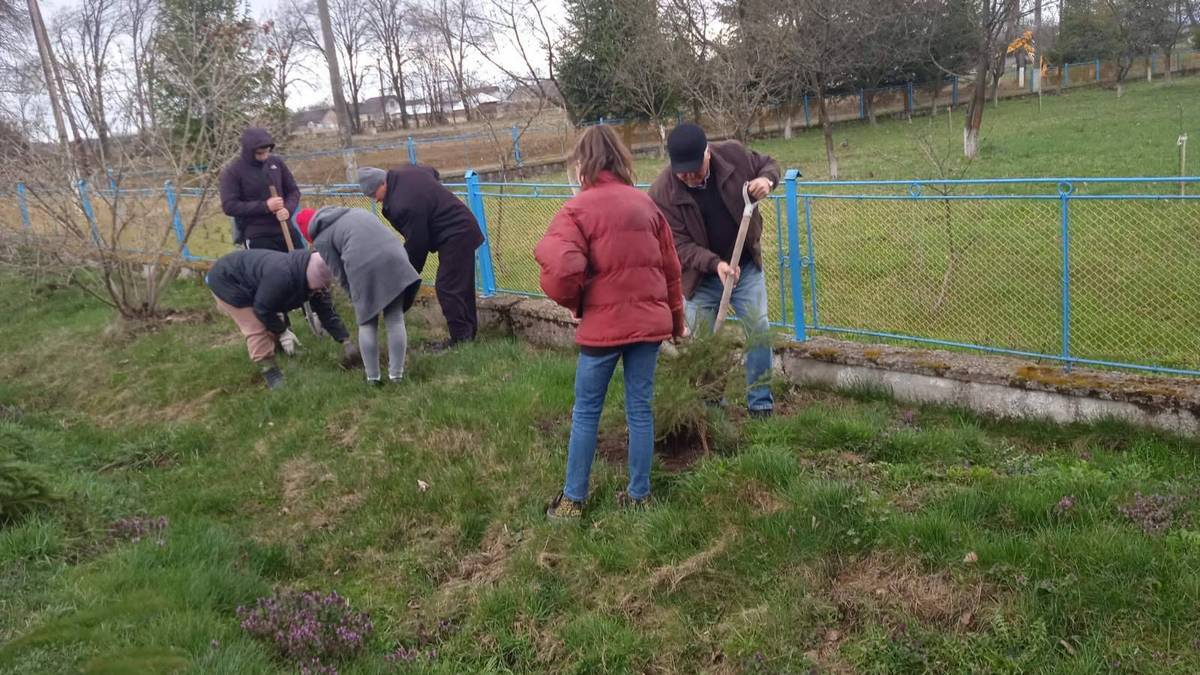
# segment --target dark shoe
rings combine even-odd
[[[576,522],[580,520],[583,514],[583,504],[566,498],[564,494],[560,492],[551,502],[546,510],[546,515],[549,520],[560,522]]]
[[[443,352],[451,348],[454,344],[452,340],[447,339],[445,340],[440,340],[427,343],[425,346],[426,351],[433,353],[438,353]]]
[[[264,379],[269,390],[276,390],[282,388],[284,384],[284,376],[278,367],[272,366],[262,371]]]
[[[618,507],[626,510],[643,511],[650,505],[650,495],[648,494],[641,498],[633,498],[626,491],[617,492],[616,499]]]
[[[384,383],[382,379],[368,379],[366,380],[368,387],[373,388],[382,388]]]
[[[749,416],[753,419],[762,420],[771,418],[773,415],[773,409],[767,408],[769,409],[753,410],[749,410]]]

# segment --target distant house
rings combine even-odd
[[[399,120],[401,116],[401,107],[396,97],[392,96],[378,96],[360,102],[358,110],[361,123],[377,126],[384,126],[386,122]]]
[[[297,112],[292,117],[291,126],[292,132],[315,134],[332,133],[337,131],[337,119],[335,111],[329,107],[323,107]]]
[[[501,103],[505,107],[522,108],[534,106],[543,98],[552,106],[562,107],[562,96],[553,80],[543,79],[536,83],[524,82],[518,83],[508,94]]]

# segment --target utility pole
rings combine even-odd
[[[328,0],[317,0],[323,39],[325,56],[328,66],[333,99],[339,127],[339,134],[346,174],[347,183],[357,183],[356,163],[352,147],[351,129],[348,108],[344,97],[329,9]]]
[[[63,103],[56,82],[55,71],[50,50],[50,44],[37,0],[27,0],[33,31],[38,49],[47,91],[50,101],[57,132],[60,144],[71,160],[72,172],[75,173],[75,164],[73,160],[70,143],[62,111]]]

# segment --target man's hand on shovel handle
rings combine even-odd
[[[267,208],[274,213],[284,209],[284,201],[282,197],[272,196],[267,201]]]
[[[277,219],[282,223],[286,223],[290,218],[290,214],[286,208],[281,208],[274,213]]]
[[[749,183],[748,190],[749,194],[756,201],[763,199],[770,193],[772,186],[770,179],[760,177],[755,179]]]
[[[718,264],[717,273],[720,280],[723,285],[731,278],[735,283],[740,277],[740,267],[734,267],[723,261]]]

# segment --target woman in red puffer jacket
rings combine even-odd
[[[624,504],[640,507],[648,500],[654,436],[652,404],[657,356],[661,342],[683,336],[685,328],[680,266],[668,222],[647,195],[633,187],[632,156],[609,126],[588,128],[576,145],[571,161],[583,190],[563,206],[534,250],[541,269],[540,285],[552,300],[572,311],[579,320],[576,338],[581,350],[577,367],[574,404],[565,486],[546,511],[551,519],[575,519],[582,515],[606,391],[618,361],[623,362],[629,442],[629,486],[618,498]]]

